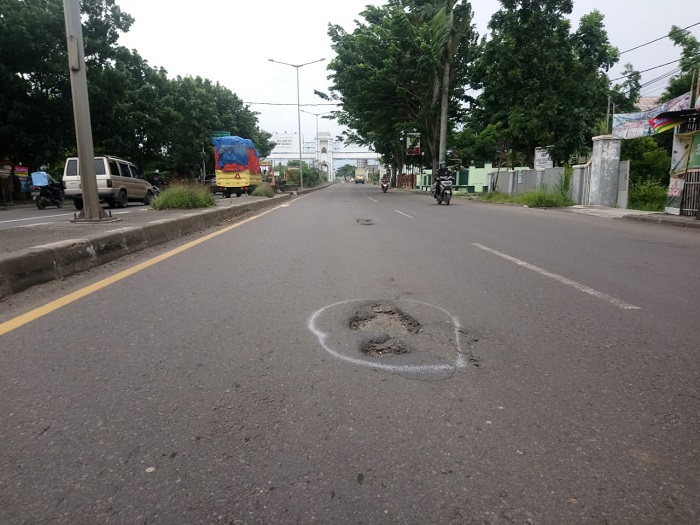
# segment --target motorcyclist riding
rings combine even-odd
[[[449,172],[447,166],[445,162],[441,162],[439,165],[437,176],[432,184],[431,193],[433,197],[437,196],[440,190],[441,186],[441,181],[445,178],[449,177]]]

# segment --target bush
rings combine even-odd
[[[646,211],[664,211],[666,203],[667,193],[668,186],[657,181],[648,180],[631,183],[629,190],[629,197],[628,208],[631,209]]]
[[[270,198],[274,197],[274,189],[268,184],[264,184],[257,186],[251,195],[254,196],[262,196]]]
[[[209,187],[198,185],[193,185],[177,184],[169,187],[161,192],[152,203],[152,207],[157,210],[172,209],[183,209],[202,208],[215,205],[215,199]]]

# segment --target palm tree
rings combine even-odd
[[[434,105],[440,99],[439,159],[433,159],[433,170],[437,169],[437,163],[446,161],[446,150],[450,88],[452,69],[456,55],[462,43],[470,41],[475,29],[472,20],[473,15],[471,5],[467,0],[434,0],[418,8],[417,13],[420,19],[427,23],[430,29],[430,48],[435,67],[435,73],[433,85],[433,101]]]

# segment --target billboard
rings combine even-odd
[[[534,166],[535,170],[541,170],[549,168],[553,168],[553,161],[550,156],[547,148],[535,148]]]
[[[420,133],[408,133],[406,140],[406,155],[420,155],[421,151],[420,142]]]
[[[284,133],[279,134],[273,134],[271,140],[276,144],[271,154],[290,154],[294,153],[298,155],[299,151],[298,138],[298,134]]]
[[[655,119],[660,113],[690,109],[691,97],[691,92],[687,93],[651,109],[646,111],[630,113],[617,114],[613,115],[613,128],[612,133],[614,137],[622,139],[630,139],[653,135],[656,133],[648,120]]]

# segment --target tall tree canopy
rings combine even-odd
[[[361,14],[365,21],[357,22],[352,34],[335,24],[328,27],[336,56],[330,64],[333,96],[344,105],[338,116],[339,122],[350,127],[347,138],[372,146],[393,165],[403,165],[405,158],[405,132],[420,132],[430,158],[435,166],[440,156],[441,106],[443,110],[443,130],[449,129],[448,118],[458,119],[461,101],[468,100],[469,69],[475,53],[476,34],[471,23],[471,7],[468,1],[440,0],[390,0],[387,5],[380,7],[369,6]]]
[[[610,45],[603,24],[603,15],[596,11],[582,17],[577,31],[572,33],[569,19],[573,5],[573,0],[501,0],[502,8],[492,16],[489,26],[491,32],[490,39],[484,42],[484,51],[479,62],[479,71],[483,90],[478,99],[478,121],[482,127],[491,124],[501,124],[514,149],[523,154],[530,163],[536,147],[550,147],[550,155],[559,162],[568,161],[571,156],[585,150],[592,131],[605,116],[610,82],[605,72],[618,60],[618,51]]]
[[[119,36],[130,29],[134,18],[121,11],[115,0],[82,0],[83,30],[94,145],[97,153],[109,153],[131,159],[145,169],[174,170],[184,174],[198,171],[205,159],[213,167],[210,142],[213,130],[226,130],[253,140],[262,156],[268,155],[272,148],[271,135],[259,129],[256,115],[228,88],[197,77],[169,79],[165,70],[151,67],[137,52],[118,45]],[[8,158],[13,163],[21,162],[35,169],[44,164],[59,164],[65,156],[75,153],[75,139],[62,0],[0,0],[0,106],[0,159]]]

